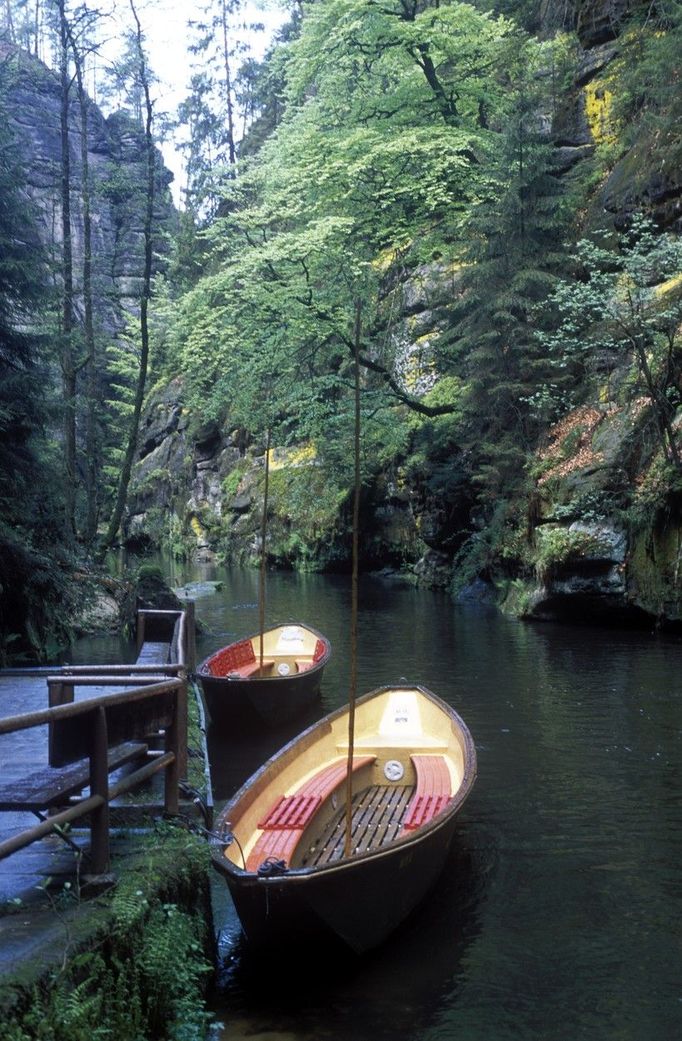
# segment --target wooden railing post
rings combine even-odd
[[[96,875],[103,874],[108,871],[110,864],[109,839],[108,764],[108,743],[106,710],[101,704],[94,712],[92,727],[92,742],[90,756],[90,796],[102,796],[104,800],[103,804],[91,812],[91,853],[92,873]]]
[[[65,704],[73,703],[75,697],[74,688],[74,684],[65,678],[56,681],[52,678],[48,678],[47,682],[48,690],[48,705],[50,708]],[[54,741],[53,726],[51,722],[48,727],[48,763],[53,764]]]
[[[189,673],[193,673],[196,669],[196,634],[195,611],[195,602],[189,599],[185,604],[185,624],[186,646],[185,650],[186,666]]]
[[[188,681],[187,674],[184,670],[177,676],[181,682],[177,693],[178,715],[178,771],[179,779],[187,779],[188,771]]]
[[[145,639],[146,615],[144,611],[138,609],[136,617],[137,624],[136,625],[136,653],[138,656]]]
[[[186,679],[182,673],[179,677],[180,682],[173,694],[173,718],[171,724],[165,729],[165,751],[173,753],[174,761],[166,767],[164,779],[164,809],[167,814],[177,814],[179,810],[179,785],[181,777],[186,775],[187,752],[186,737],[187,697],[187,686]]]

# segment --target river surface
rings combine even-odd
[[[337,961],[322,956],[274,966],[249,952],[223,882],[215,876],[215,913],[221,960],[214,1005],[220,1041],[579,1041],[680,1041],[682,1032],[682,640],[650,634],[517,623],[488,608],[455,605],[444,595],[366,578],[360,585],[359,693],[402,678],[425,685],[457,708],[472,732],[478,752],[478,779],[462,813],[457,843],[439,885],[408,924],[369,956]],[[305,724],[348,700],[349,582],[345,577],[269,574],[267,598],[267,624],[300,619],[328,635],[334,647],[317,710],[288,730],[256,738],[208,732],[214,794],[217,808],[259,764]],[[197,614],[206,629],[199,642],[200,656],[258,628],[257,573],[206,570],[182,578],[219,578],[221,591],[197,599]]]

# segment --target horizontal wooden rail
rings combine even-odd
[[[0,859],[54,832],[63,825],[84,816],[104,805],[105,799],[100,794],[82,799],[76,804],[58,813],[53,814],[46,820],[0,843]]]
[[[96,707],[139,701],[167,692],[179,690],[183,685],[183,680],[171,678],[143,687],[136,686],[133,690],[101,695],[75,702],[0,719],[0,734],[9,733],[84,714]],[[118,680],[115,685],[123,685]]]
[[[64,673],[57,675],[47,675],[46,680],[48,686],[58,684],[70,687],[89,687],[93,686],[104,687],[114,687],[121,686],[134,687],[146,684],[160,683],[176,678],[174,674],[166,675],[157,669],[147,673],[131,675],[125,673],[115,674],[89,671],[77,674]]]
[[[92,871],[98,875],[109,868],[109,805],[111,800],[135,788],[155,774],[164,770],[164,810],[170,814],[178,813],[180,778],[186,775],[187,751],[187,681],[184,672],[180,677],[166,677],[157,682],[144,682],[158,679],[150,673],[147,677],[104,677],[108,684],[132,688],[0,719],[0,735],[13,733],[48,724],[52,727],[82,719],[83,727],[72,725],[63,737],[61,747],[61,763],[74,762],[74,749],[89,748],[89,768],[84,775],[85,788],[89,777],[90,794],[32,827],[0,843],[0,859],[55,831],[62,825],[86,816],[90,817]],[[159,719],[165,735],[165,750],[112,785],[108,783],[108,761],[111,733],[108,724],[109,715],[116,737],[139,737],[139,729]],[[68,679],[75,686],[101,684],[103,677],[82,674]],[[127,714],[126,707],[140,705],[140,709]],[[54,775],[56,785],[61,771],[55,768]],[[22,807],[16,799],[11,799],[18,810]],[[61,789],[57,787],[50,798],[50,802]],[[161,700],[158,708],[150,703]]]
[[[185,666],[174,662],[162,664],[147,664],[137,663],[112,665],[108,664],[92,665],[64,665],[59,668],[59,673],[55,672],[55,666],[50,666],[41,670],[42,675],[48,674],[52,676],[107,675],[139,675],[143,676],[147,673],[155,673],[172,676],[183,670]],[[3,670],[3,675],[7,674],[7,670]],[[17,675],[23,675],[23,672],[17,672]]]

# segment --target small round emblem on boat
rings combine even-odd
[[[289,664],[285,662],[280,662],[277,667],[277,671],[280,676],[287,676],[290,672],[290,668]]]
[[[391,781],[398,781],[403,777],[404,771],[403,765],[398,760],[389,760],[385,763],[384,772],[386,778]]]

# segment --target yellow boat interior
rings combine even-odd
[[[351,853],[356,854],[377,849],[419,829],[448,808],[463,783],[469,738],[459,718],[420,687],[387,687],[357,704],[355,717],[352,774]],[[310,729],[281,753],[246,788],[230,810],[228,829],[233,838],[222,854],[237,868],[266,875],[273,865],[285,870],[333,863],[344,855],[347,820],[348,712],[342,712]]]
[[[315,632],[300,624],[287,624],[278,626],[264,632],[262,639],[262,651],[263,659],[261,664],[261,638],[259,634],[242,640],[215,653],[206,662],[206,671],[210,676],[240,679],[281,678],[305,672],[323,658],[326,650],[325,644]]]

